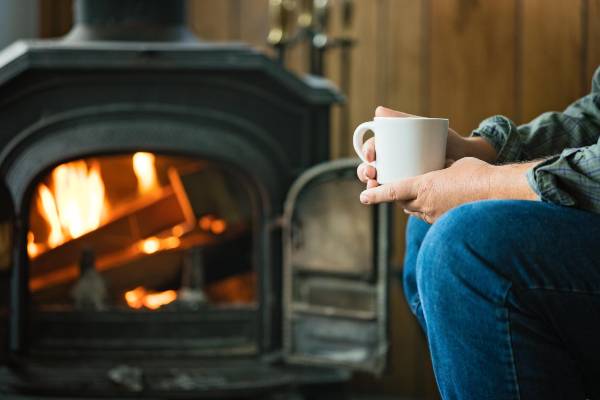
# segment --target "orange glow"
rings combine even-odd
[[[147,292],[146,289],[141,286],[126,292],[124,296],[128,306],[135,309],[139,309],[143,307],[153,310],[157,309],[176,300],[177,296],[176,291],[172,290],[162,291],[164,292],[151,293]]]
[[[163,292],[151,294],[147,294],[144,299],[144,305],[145,307],[153,310],[157,309],[162,306],[170,303],[176,300],[177,296],[176,291],[172,290],[168,290]]]
[[[33,258],[39,254],[41,249],[41,245],[37,243],[35,243],[35,238],[33,232],[29,232],[27,236],[27,251],[30,258]]]
[[[106,210],[105,189],[98,163],[92,162],[88,165],[85,161],[81,160],[60,165],[54,169],[51,175],[51,184],[52,190],[45,184],[39,184],[37,205],[40,213],[48,225],[50,230],[47,240],[48,247],[53,248],[72,238],[76,238],[99,227],[102,217]],[[35,252],[32,245],[31,254]]]
[[[142,152],[138,152],[133,155],[132,159],[134,172],[138,180],[138,190],[140,194],[145,194],[158,187],[158,183],[155,165],[155,157],[152,153]]]
[[[209,214],[202,216],[199,221],[199,225],[201,229],[205,231],[209,231],[212,223],[215,218],[215,217]]]
[[[177,225],[173,227],[171,231],[173,235],[173,236],[180,237],[185,233],[185,228],[181,225]]]
[[[179,247],[181,242],[179,238],[174,236],[168,236],[170,237],[163,238],[151,237],[139,242],[141,250],[142,251],[147,254],[152,254],[160,250],[170,249]]]
[[[148,254],[152,254],[159,250],[160,248],[160,242],[158,238],[154,237],[151,237],[146,239],[141,242],[141,248],[144,253]]]
[[[52,174],[54,189],[54,195],[62,228],[74,239],[97,228],[100,224],[105,202],[105,188],[101,177],[99,165],[93,162],[89,168],[85,161],[81,160],[57,166]]]
[[[217,219],[213,221],[212,221],[210,225],[210,230],[213,234],[218,235],[223,233],[226,229],[227,225],[225,221],[221,219]]]
[[[143,299],[146,293],[145,289],[142,287],[136,287],[136,288],[125,293],[125,299],[129,307],[136,309],[143,308]]]
[[[55,247],[62,243],[65,239],[61,229],[61,225],[54,197],[47,185],[41,184],[38,191],[38,207],[41,214],[45,217],[46,221],[50,227],[50,232],[48,238],[48,245],[51,247]]]

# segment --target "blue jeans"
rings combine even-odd
[[[437,383],[443,399],[503,400],[524,399],[600,399],[600,215],[540,202],[520,201],[482,201],[464,205],[450,211],[432,225],[411,217],[408,225],[406,254],[404,266],[404,289],[409,305],[426,333]]]

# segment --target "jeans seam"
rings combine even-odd
[[[509,284],[503,296],[503,300],[502,304],[503,306],[504,316],[506,320],[506,327],[508,335],[509,344],[509,348],[510,362],[512,365],[512,378],[514,382],[514,386],[516,390],[516,399],[519,400],[521,399],[519,383],[518,381],[516,364],[514,355],[513,342],[511,330],[510,319],[510,313],[509,309],[507,305],[507,301],[509,293],[512,289],[512,284]]]

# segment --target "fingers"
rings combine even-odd
[[[422,214],[420,212],[412,211],[405,209],[403,209],[404,213],[411,216],[421,219],[422,219]]]
[[[421,212],[411,211],[405,209],[402,211],[407,214],[414,217],[422,220],[427,223],[431,224],[435,221],[426,214]]]
[[[374,138],[371,138],[364,142],[362,149],[363,154],[368,162],[371,162],[375,160],[375,143]]]
[[[384,202],[395,202],[393,201],[407,202],[414,199],[417,195],[416,180],[413,178],[409,178],[394,183],[381,185],[373,188],[369,188],[360,194],[360,201],[364,204],[378,204]]]
[[[415,117],[415,115],[405,113],[387,108],[382,106],[378,106],[375,111],[375,117],[401,117],[399,118],[405,117],[403,118],[410,117]]]
[[[370,180],[375,180],[377,175],[377,173],[376,169],[372,166],[365,163],[363,163],[358,166],[357,171],[357,175],[361,182],[366,183]]]
[[[370,189],[379,186],[379,183],[375,180],[370,179],[370,180],[367,181],[367,189]]]

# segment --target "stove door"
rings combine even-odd
[[[286,200],[284,215],[284,315],[283,320],[284,350],[289,363],[336,366],[381,373],[385,366],[388,347],[387,329],[388,309],[388,273],[390,246],[391,209],[390,205],[376,206],[363,206],[358,199],[364,186],[356,177],[357,160],[347,159],[323,163],[308,170],[293,185]]]
[[[11,275],[14,271],[12,267],[13,265],[13,256],[16,251],[14,243],[15,231],[14,204],[10,193],[3,181],[0,181],[0,364],[6,361],[8,353],[8,323],[10,304],[10,289],[9,291]]]

